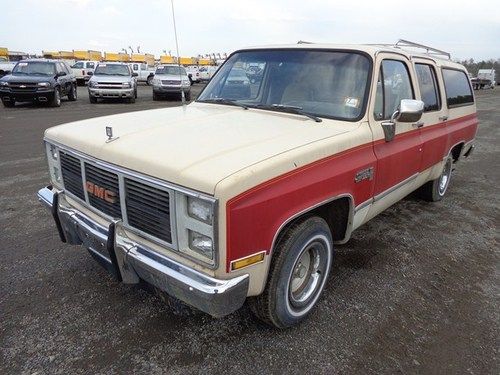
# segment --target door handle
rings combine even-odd
[[[412,124],[414,127],[421,128],[424,126],[424,122],[423,121],[419,121],[417,122]]]
[[[444,121],[448,120],[448,116],[444,115],[445,116],[441,116],[440,115],[439,120]]]

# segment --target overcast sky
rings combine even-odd
[[[472,58],[477,59],[500,58],[500,8],[497,0],[470,0],[466,2],[445,0],[420,1],[382,0],[363,2],[350,0],[287,0],[245,0],[174,0],[180,53],[181,57],[210,53],[227,53],[245,46],[269,44],[295,43],[299,40],[335,43],[390,43],[402,38],[426,44],[451,52],[453,58]],[[101,51],[118,52],[121,48],[141,46],[141,52],[154,53],[157,57],[165,50],[175,52],[175,45],[170,0],[3,0],[0,13],[0,46],[14,50],[40,54],[42,50],[96,49]]]

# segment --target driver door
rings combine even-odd
[[[422,159],[422,141],[418,122],[414,124],[410,123],[396,122],[396,130],[394,139],[386,142],[381,123],[390,119],[392,115],[397,109],[402,99],[415,99],[414,78],[410,63],[404,56],[396,54],[382,53],[377,56],[375,67],[375,85],[372,96],[369,117],[370,126],[372,130],[374,142],[374,150],[377,160],[377,166],[375,175],[374,208],[373,216],[404,196],[405,189],[401,190],[405,185],[410,184],[420,171]],[[383,200],[387,203],[376,203]],[[390,198],[391,194],[397,200]]]

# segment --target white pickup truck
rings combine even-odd
[[[12,62],[4,60],[0,60],[0,77],[2,77],[5,75],[10,73],[16,64],[16,62]]]
[[[151,85],[154,77],[155,69],[154,67],[150,67],[145,63],[129,63],[129,65],[133,73],[137,73],[137,82],[144,82],[148,84],[146,85]]]
[[[73,73],[75,76],[77,80],[77,84],[82,85],[83,85],[88,82],[91,76],[89,72],[93,73],[98,63],[98,61],[78,61],[73,65],[71,66]]]

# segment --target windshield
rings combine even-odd
[[[78,62],[76,63],[71,67],[74,68],[80,69],[84,68],[84,63],[82,62]]]
[[[124,65],[112,64],[99,64],[96,68],[94,74],[95,75],[110,75],[125,76],[129,76],[130,72],[128,66]]]
[[[35,75],[54,76],[56,73],[55,64],[50,62],[41,62],[43,61],[38,62],[32,61],[34,62],[20,62],[13,68],[12,75]]]
[[[183,75],[187,73],[183,67],[173,66],[161,66],[156,69],[155,75],[167,74],[170,75]]]
[[[237,102],[250,108],[257,107],[272,110],[280,110],[284,107],[292,107],[320,117],[354,120],[362,116],[366,99],[371,66],[370,60],[362,53],[304,50],[258,50],[238,52],[231,56],[212,79],[197,101],[215,101],[220,103]]]

